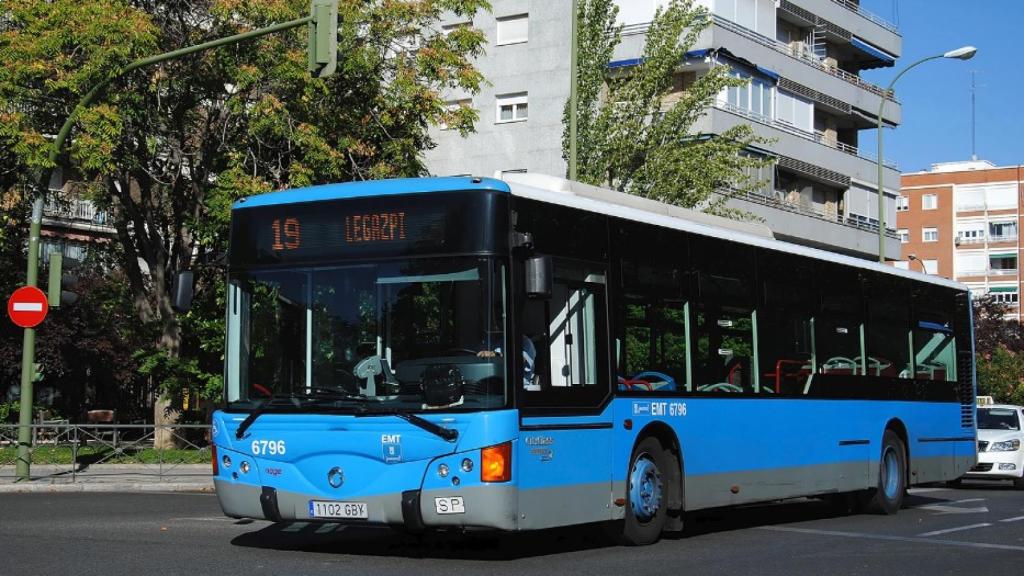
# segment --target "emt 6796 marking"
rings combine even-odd
[[[254,440],[251,445],[251,450],[254,455],[284,455],[286,452],[286,446],[284,440]]]

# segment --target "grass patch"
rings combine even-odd
[[[107,464],[157,464],[161,462],[175,464],[208,464],[210,460],[210,449],[197,450],[193,449],[177,449],[157,450],[153,448],[135,447],[137,448],[126,447],[119,453],[109,446],[93,446],[87,445],[79,448],[77,452],[77,461],[82,464],[102,463]],[[31,462],[37,464],[70,465],[74,460],[71,446],[65,445],[47,446],[49,445],[36,446],[32,453]],[[0,464],[15,462],[17,449],[12,446],[0,448]]]

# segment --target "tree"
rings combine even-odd
[[[684,90],[673,104],[666,100],[673,90],[675,72],[710,20],[707,11],[690,0],[673,0],[667,7],[658,10],[648,31],[641,61],[622,73],[610,73],[608,67],[615,47],[620,42],[622,27],[615,24],[618,8],[611,0],[581,0],[579,5],[578,96],[578,180],[597,185],[607,185],[624,192],[721,215],[739,216],[738,212],[724,206],[729,198],[739,192],[754,191],[762,183],[749,177],[749,170],[769,164],[770,160],[743,153],[753,145],[764,143],[747,125],[739,125],[716,136],[694,134],[694,126],[718,94],[727,87],[743,85],[746,81],[731,77],[727,66],[716,66]],[[569,103],[564,112],[563,155],[568,160],[569,140]]]
[[[444,11],[466,16],[488,7],[486,0],[342,0],[339,7],[339,72],[326,79],[311,78],[306,71],[306,29],[282,33],[142,69],[116,81],[99,101],[79,115],[66,161],[87,178],[80,187],[97,205],[113,214],[120,268],[138,321],[155,329],[154,345],[142,346],[137,359],[173,394],[190,385],[210,392],[219,376],[220,338],[210,341],[211,326],[222,318],[220,273],[211,267],[201,267],[197,285],[198,307],[184,319],[172,310],[170,290],[175,273],[193,267],[199,257],[226,248],[229,211],[234,199],[273,189],[336,181],[424,174],[420,153],[433,145],[427,134],[428,125],[443,122],[466,133],[477,116],[472,109],[447,110],[441,94],[449,89],[477,92],[483,80],[470,61],[483,50],[484,35],[469,28],[443,34],[435,23]],[[7,0],[6,21],[0,40],[0,104],[5,104],[10,122],[0,133],[0,156],[15,155],[22,167],[37,174],[46,169],[47,141],[87,89],[133,60],[298,17],[309,12],[307,0],[52,0]],[[182,325],[205,327],[198,336],[183,333]]]
[[[1013,319],[1008,319],[1009,306],[996,300],[990,293],[973,301],[973,314],[976,360],[979,394],[992,396],[1000,401],[1019,404],[1024,403],[1024,325]]]

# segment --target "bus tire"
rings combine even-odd
[[[894,431],[887,429],[883,434],[878,482],[876,487],[867,492],[866,510],[873,513],[891,515],[896,514],[902,506],[904,496],[907,488],[906,479],[907,461],[905,444]]]
[[[665,525],[667,514],[667,488],[665,481],[670,459],[658,440],[653,437],[647,437],[640,441],[633,451],[627,476],[626,513],[620,541],[627,545],[645,545],[657,542]]]

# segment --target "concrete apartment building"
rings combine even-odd
[[[81,197],[72,191],[68,179],[64,177],[63,170],[57,168],[52,175],[49,187],[50,192],[44,210],[40,238],[40,262],[44,267],[49,259],[49,254],[56,252],[62,253],[65,259],[70,258],[82,262],[90,249],[115,239],[116,231],[110,223],[107,213],[96,208],[92,201]]]
[[[886,100],[883,122],[891,128],[899,124],[901,110],[893,95],[859,77],[860,70],[893,65],[901,50],[901,36],[894,25],[861,8],[857,0],[697,0],[713,14],[713,21],[677,68],[676,91],[685,91],[694,80],[715,67],[728,66],[733,74],[750,80],[749,86],[723,91],[695,128],[699,135],[715,135],[739,123],[749,124],[760,135],[776,141],[766,149],[749,152],[775,157],[775,166],[756,176],[767,183],[760,192],[732,200],[734,206],[762,217],[779,238],[865,258],[877,258],[877,167],[875,158],[859,149],[860,131],[876,127],[879,104]],[[445,29],[471,25],[483,31],[488,39],[487,53],[476,63],[491,84],[476,96],[450,94],[449,106],[471,104],[481,112],[476,133],[467,138],[439,128],[433,135],[439,145],[426,154],[428,168],[435,175],[473,174],[490,175],[506,171],[529,171],[564,176],[566,168],[561,149],[563,107],[570,94],[571,4],[569,0],[493,0],[491,14],[479,13],[471,20],[443,20]],[[617,0],[624,32],[611,66],[627,68],[638,62],[653,15],[664,0]],[[895,205],[900,174],[894,164],[887,161],[884,173],[888,254],[899,254],[899,241],[895,234]]]
[[[893,264],[899,267],[919,270],[964,282],[976,295],[989,294],[1010,305],[1013,318],[1023,320],[1020,304],[1021,282],[1019,263],[1022,256],[1020,237],[1022,206],[1024,202],[1024,166],[997,167],[988,161],[936,163],[929,171],[904,174],[898,204],[897,227],[902,242],[900,260]]]

